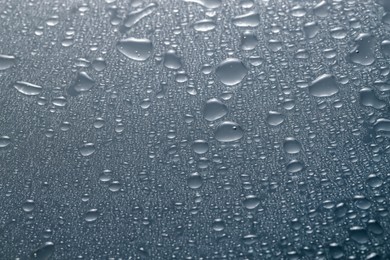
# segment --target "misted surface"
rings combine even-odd
[[[0,259],[261,259],[356,259],[385,260],[390,258],[389,182],[390,178],[390,1],[384,0],[294,0],[128,0],[73,1],[47,0],[0,0]]]

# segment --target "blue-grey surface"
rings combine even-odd
[[[390,259],[389,183],[390,179],[390,0],[160,0],[99,0],[0,0],[0,255],[0,259],[325,259]]]

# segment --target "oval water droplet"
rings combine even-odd
[[[80,147],[79,151],[82,156],[86,157],[92,155],[96,150],[96,148],[94,144],[92,143],[87,143],[85,144],[81,147]]]
[[[227,106],[224,104],[219,100],[215,98],[213,98],[208,100],[207,101],[203,110],[203,115],[206,120],[212,122],[210,121],[214,121],[223,117],[227,114],[228,110]]]
[[[11,144],[11,138],[8,136],[0,136],[0,149],[3,148],[5,148]]]
[[[195,140],[191,146],[194,152],[198,154],[203,154],[207,152],[209,148],[209,147],[208,143],[204,140]]]
[[[192,189],[197,189],[201,187],[203,182],[203,180],[200,174],[196,172],[194,173],[193,173],[188,177],[187,182],[188,186]]]
[[[85,215],[84,218],[86,222],[92,222],[96,221],[99,216],[99,213],[97,209],[93,209],[89,210]]]
[[[166,68],[176,70],[180,68],[181,68],[182,64],[180,59],[177,55],[174,50],[170,50],[164,55],[164,59],[163,64]]]
[[[38,95],[41,93],[42,89],[42,87],[31,83],[21,81],[17,81],[13,86],[16,90],[25,95],[29,96],[33,96]]]
[[[234,58],[228,58],[223,61],[217,66],[216,70],[216,74],[220,81],[224,84],[228,86],[232,86],[237,84],[241,82],[245,77],[248,71],[247,67],[244,64],[240,59]]]
[[[269,111],[269,112],[266,119],[267,123],[272,126],[277,126],[283,123],[285,119],[285,116],[279,112],[275,111]]]
[[[242,138],[244,134],[244,132],[240,125],[234,122],[230,121],[225,121],[218,125],[218,126],[215,132],[215,139],[221,142],[233,142],[238,140]]]
[[[299,141],[292,137],[287,137],[284,142],[283,144],[283,148],[286,153],[293,154],[299,153],[301,149],[301,145]]]
[[[32,259],[43,260],[47,260],[52,259],[52,255],[53,255],[55,250],[55,246],[54,243],[50,242],[45,242],[43,245],[33,252],[32,251],[31,257]]]
[[[252,209],[253,209],[257,208],[260,203],[260,199],[254,195],[249,195],[247,196],[246,196],[243,202],[244,207],[251,210]]]
[[[16,62],[16,57],[12,55],[1,55],[0,53],[0,71],[2,71],[11,68]]]
[[[238,27],[257,27],[260,23],[260,17],[259,13],[255,12],[250,12],[248,13],[236,16],[232,19],[234,25]]]
[[[194,23],[193,26],[194,29],[199,32],[206,32],[214,30],[216,28],[216,24],[213,20],[209,19],[203,19]]]

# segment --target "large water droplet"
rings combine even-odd
[[[199,173],[195,172],[196,173],[193,173],[188,177],[187,182],[188,186],[192,189],[197,189],[201,187],[203,182],[201,175]]]
[[[192,148],[195,153],[199,154],[203,154],[207,152],[209,148],[209,147],[208,143],[204,140],[195,140],[192,145]]]
[[[301,162],[297,160],[293,160],[291,161],[287,164],[286,168],[288,172],[293,173],[299,172],[304,169],[304,164]]]
[[[1,55],[0,53],[0,71],[8,69],[14,65],[16,61],[16,57],[11,55]]]
[[[309,86],[309,90],[310,94],[316,97],[327,97],[331,96],[339,92],[338,84],[335,77],[333,75],[327,74],[322,74],[313,81],[311,83]]]
[[[8,136],[0,136],[0,149],[3,148],[5,148],[10,145],[11,141],[11,138]]]
[[[374,92],[373,89],[369,88],[364,88],[360,90],[360,102],[363,106],[372,107],[378,109],[384,108],[386,105],[386,103],[378,98],[377,97]]]
[[[237,123],[229,121],[223,121],[217,128],[215,132],[215,139],[221,142],[231,142],[236,141],[242,138],[244,134],[244,132],[242,128]]]
[[[86,92],[93,88],[95,84],[95,81],[85,72],[79,72],[75,81],[68,89],[67,91],[70,96],[77,96],[84,92]]]
[[[212,98],[207,101],[204,107],[203,112],[204,118],[209,121],[214,121],[223,117],[227,114],[228,110],[227,106],[224,104],[219,100],[215,98]]]
[[[382,118],[378,118],[374,125],[374,130],[379,134],[386,136],[390,136],[390,120],[388,119]]]
[[[216,24],[213,20],[209,19],[203,19],[194,23],[193,26],[194,29],[199,32],[206,32],[214,30],[216,28]]]
[[[248,209],[255,209],[260,203],[260,199],[254,195],[249,195],[247,196],[246,196],[243,202],[244,207]]]
[[[301,145],[299,141],[292,137],[287,137],[284,142],[283,145],[283,147],[284,151],[290,154],[294,154],[299,153],[301,149]]]
[[[85,156],[89,156],[93,154],[96,150],[96,148],[94,144],[92,143],[88,143],[84,144],[84,145],[80,147],[79,151],[81,155],[87,157]]]
[[[164,55],[164,59],[163,64],[166,68],[170,69],[174,69],[175,70],[181,68],[182,64],[180,59],[177,55],[174,50],[170,50]]]
[[[373,64],[375,60],[374,50],[375,46],[374,38],[369,34],[365,33],[361,33],[356,39],[355,41],[357,45],[349,55],[349,59],[354,63],[367,66]]]
[[[153,44],[152,44],[151,40],[143,38],[135,38],[131,37],[119,41],[117,44],[117,50],[128,58],[129,58],[135,61],[145,61],[151,56],[153,48]]]
[[[155,11],[158,6],[158,4],[153,2],[143,8],[130,12],[126,17],[124,21],[124,26],[128,28],[132,27],[142,19],[147,16],[151,14]]]
[[[86,222],[92,222],[96,221],[99,216],[99,213],[97,209],[93,209],[89,210],[85,215],[84,218]]]
[[[233,24],[238,27],[257,27],[260,23],[260,18],[259,13],[255,12],[250,12],[245,14],[239,15],[233,18]]]
[[[55,248],[54,243],[50,242],[45,242],[45,243],[31,254],[31,258],[34,259],[43,260],[47,260],[52,259],[52,256],[55,250]]]
[[[42,87],[31,83],[21,81],[17,81],[13,86],[16,90],[25,95],[30,96],[34,96],[40,94],[42,90]]]
[[[209,9],[213,9],[217,8],[221,6],[222,0],[185,0],[183,1],[191,3],[196,3],[200,5]]]
[[[279,112],[275,111],[269,111],[269,112],[266,119],[267,123],[272,126],[277,126],[283,123],[285,119],[285,116]]]
[[[237,84],[241,82],[244,78],[246,75],[248,70],[244,64],[240,59],[234,58],[228,58],[223,61],[217,66],[216,70],[216,74],[220,81],[224,84],[228,86],[232,86]]]

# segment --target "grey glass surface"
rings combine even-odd
[[[134,1],[104,0],[0,0],[0,255],[0,259],[342,259],[390,259],[389,213],[390,149],[390,1],[384,0],[190,0]]]

